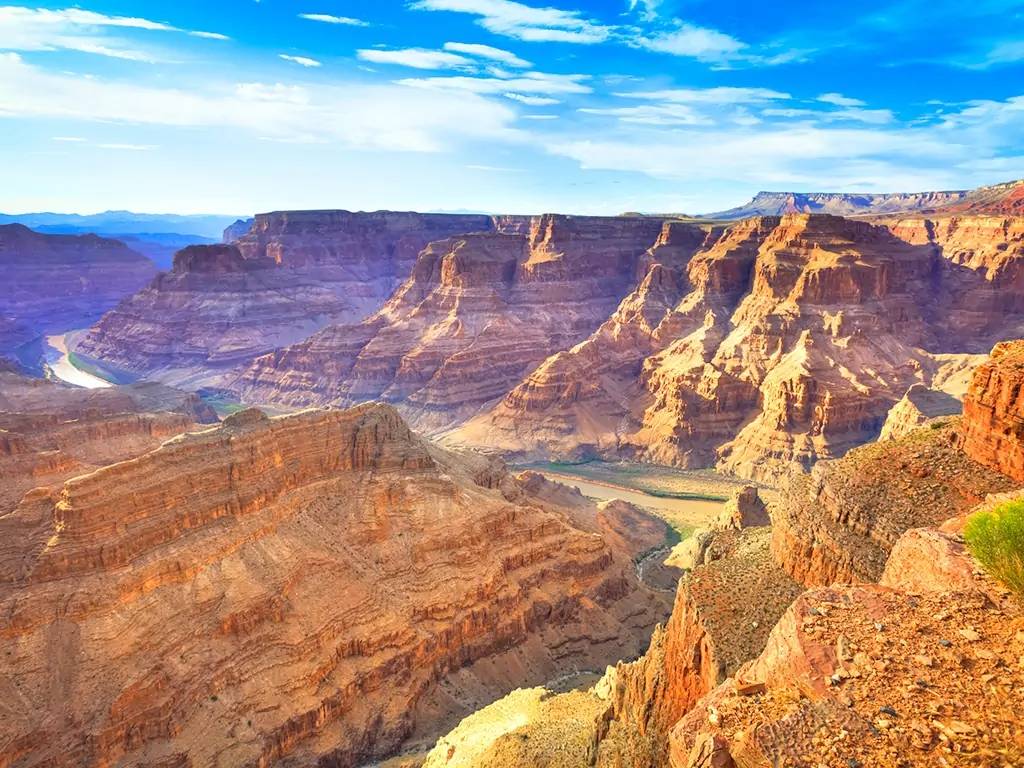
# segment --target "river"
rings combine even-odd
[[[75,367],[70,360],[66,340],[66,334],[46,336],[47,348],[46,353],[47,361],[46,365],[55,377],[69,384],[80,387],[92,389],[111,387],[111,383],[88,372]]]

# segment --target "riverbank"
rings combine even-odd
[[[47,336],[45,340],[46,346],[44,352],[46,368],[52,376],[71,385],[91,389],[112,387],[113,383],[77,363],[73,354],[68,349],[67,338],[68,334],[59,334]]]

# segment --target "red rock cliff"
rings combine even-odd
[[[1000,343],[993,350],[990,360],[977,369],[964,401],[964,415],[961,428],[963,449],[974,460],[1024,483],[1024,340]]]

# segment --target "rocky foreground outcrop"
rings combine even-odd
[[[964,416],[962,430],[964,451],[975,460],[1020,482],[1024,482],[1024,341],[999,343],[993,350],[991,359],[977,369],[964,402]]]
[[[0,518],[10,512],[30,489],[56,486],[73,475],[87,473],[103,465],[133,457],[157,447],[163,440],[203,424],[217,422],[217,415],[196,396],[153,383],[88,390],[21,375],[15,371],[0,368]]]
[[[38,336],[57,333],[88,326],[121,300],[144,286],[156,273],[156,267],[150,260],[118,241],[93,235],[52,235],[38,233],[20,224],[0,225],[0,262],[3,272],[3,288],[0,292],[0,354],[8,352]]]
[[[630,548],[604,542],[597,508],[538,498],[494,462],[443,452],[413,435],[392,407],[367,404],[347,411],[311,411],[271,420],[254,409],[230,416],[219,426],[173,438],[149,453],[28,493],[13,511],[0,516],[0,633],[5,651],[0,657],[0,765],[9,766],[356,764],[395,749],[416,726],[433,727],[471,700],[636,654],[666,607],[660,596],[637,583]]]
[[[293,405],[350,404],[368,400],[391,401],[418,424],[437,428],[463,420],[508,391],[550,353],[573,346],[600,325],[635,284],[648,249],[662,234],[662,222],[644,218],[606,218],[547,215],[530,219],[528,229],[517,222],[500,222],[502,231],[465,235],[433,243],[421,252],[410,276],[378,313],[357,325],[333,325],[299,343],[260,358],[232,385],[246,401]],[[705,234],[697,228],[684,226],[692,248],[700,244]]]
[[[223,372],[272,349],[304,339],[331,322],[356,322],[376,311],[409,274],[420,250],[429,242],[458,233],[493,229],[491,218],[484,216],[385,212],[301,211],[259,214],[249,226],[230,230],[239,236],[234,244],[187,248],[176,256],[173,268],[103,317],[76,346],[76,351],[121,372],[172,383],[215,384]]]
[[[962,410],[962,404],[958,399],[943,391],[932,389],[920,384],[916,384],[911,387],[900,401],[890,409],[879,436],[880,440],[896,439],[903,437],[933,419],[959,414]]]
[[[672,228],[648,254],[648,273],[607,323],[579,345],[548,358],[496,405],[457,431],[451,439],[471,443],[483,442],[525,456],[616,455],[691,467],[714,466],[748,477],[776,482],[792,469],[837,456],[877,436],[889,411],[915,383],[961,395],[970,369],[993,342],[1024,323],[1024,219],[949,220],[939,227],[921,219],[885,226],[821,215],[752,218],[724,230],[711,230],[697,248],[671,249]]]

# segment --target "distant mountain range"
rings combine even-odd
[[[235,223],[237,217],[213,215],[143,214],[127,211],[108,211],[101,213],[86,215],[45,212],[18,214],[0,214],[0,225],[18,223],[45,234],[79,234],[92,233],[120,240],[149,258],[161,269],[170,269],[174,252],[189,245],[220,243],[224,229]]]
[[[870,194],[866,193],[790,192],[760,192],[747,204],[726,210],[693,217],[704,220],[739,220],[755,216],[782,215],[789,213],[817,213],[850,216],[884,215],[908,213],[987,213],[1007,215],[1024,215],[1024,181],[1017,180],[970,190],[939,191],[933,192]]]

